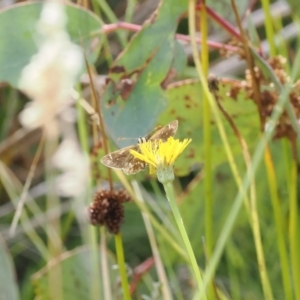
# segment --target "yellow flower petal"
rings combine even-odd
[[[159,177],[163,177],[164,172],[169,174],[166,177],[168,181],[170,178],[174,177],[173,170],[173,165],[178,156],[179,156],[191,141],[191,139],[184,139],[182,142],[170,136],[167,141],[157,140],[150,140],[146,142],[139,145],[140,153],[136,151],[132,150],[129,152],[137,158],[146,162],[150,167],[150,174],[154,174],[156,170]],[[163,183],[164,178],[157,178]]]

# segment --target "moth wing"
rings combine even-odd
[[[132,155],[131,156],[128,160],[126,165],[124,166],[123,170],[125,174],[130,175],[137,173],[145,169],[146,165],[146,164],[144,161],[140,160]]]
[[[126,165],[128,161],[132,155],[130,154],[129,150],[138,150],[138,146],[134,145],[126,147],[125,147],[110,153],[101,158],[101,163],[108,167],[113,168],[119,169],[123,169]]]
[[[150,137],[150,139],[157,140],[155,139],[160,139],[164,141],[165,141],[170,137],[175,135],[177,131],[178,127],[178,122],[179,121],[175,120],[170,123],[166,125],[161,128]]]
[[[130,150],[140,151],[139,145],[133,145],[115,151],[108,154],[101,158],[101,163],[110,168],[122,169],[127,175],[134,174],[145,169],[146,163],[142,161],[131,155]],[[175,135],[178,127],[178,122],[179,121],[175,120],[170,123],[164,126],[151,136],[150,139],[153,140],[162,139],[160,140],[166,141],[170,137]]]

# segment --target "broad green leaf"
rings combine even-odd
[[[187,3],[183,0],[166,0],[162,2],[157,11],[137,34],[133,37],[128,46],[113,64],[109,74],[109,82],[106,88],[105,93],[101,101],[101,108],[105,120],[107,132],[114,142],[120,146],[124,146],[126,143],[117,140],[121,137],[134,137],[135,139],[146,134],[154,128],[159,115],[166,107],[166,94],[162,85],[173,66],[178,71],[182,70],[183,61],[185,61],[185,57],[183,51],[175,44],[174,37],[179,17],[187,9]],[[133,144],[131,141],[126,144]]]
[[[37,52],[36,37],[36,23],[39,19],[43,4],[42,2],[31,3],[28,2],[20,4],[14,5],[0,11],[0,40],[2,41],[0,44],[0,82],[5,81],[14,86],[17,86],[22,70],[29,62],[32,56]],[[67,30],[70,36],[71,40],[81,46],[83,45],[86,54],[90,63],[95,62],[100,48],[100,44],[96,38],[92,36],[93,32],[101,29],[102,23],[100,19],[90,11],[86,10],[79,6],[69,4],[65,6],[68,19]]]
[[[1,236],[0,237],[0,292],[0,299],[3,300],[15,300],[19,299],[19,295],[18,288],[16,281],[13,262],[11,257]]]
[[[135,71],[141,70],[147,62],[164,42],[166,38],[175,33],[180,16],[187,10],[187,1],[183,0],[163,0],[156,11],[144,25],[141,31],[139,32],[133,37],[128,46],[114,63],[109,76],[116,82],[125,76],[124,75],[133,73]]]
[[[108,133],[116,143],[120,145],[125,144],[117,140],[121,137],[135,138],[134,142],[130,141],[131,144],[136,143],[138,136],[144,136],[153,129],[157,116],[165,109],[167,100],[165,91],[161,88],[160,84],[167,75],[172,63],[172,54],[174,47],[174,38],[170,36],[162,45],[160,49],[142,72],[136,82],[128,98],[124,100],[120,94],[113,98],[114,94],[114,84],[110,83],[103,98],[102,110],[106,123]]]
[[[202,112],[202,91],[200,83],[196,80],[186,80],[172,85],[167,89],[168,97],[167,108],[160,117],[159,121],[163,124],[170,119],[177,119],[179,123],[178,133],[175,136],[181,139],[186,138],[191,138],[192,142],[175,163],[175,171],[177,175],[184,175],[189,173],[192,166],[199,164],[203,162],[203,130],[202,125],[203,119]],[[232,117],[236,125],[248,143],[252,145],[256,142],[259,136],[259,124],[255,106],[252,101],[245,99],[241,96],[236,100],[226,97],[226,87],[221,89],[221,103],[226,110]],[[214,166],[226,161],[227,157],[217,128],[213,120],[212,123],[212,158]],[[236,155],[241,153],[241,147],[231,128],[225,118],[223,124],[224,124],[232,151]]]
[[[175,42],[175,48],[173,60],[173,67],[177,75],[181,75],[185,69],[186,68],[187,60],[185,52],[183,45],[176,41]]]

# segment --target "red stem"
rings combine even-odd
[[[206,6],[206,10],[209,16],[214,20],[222,27],[233,36],[237,38],[238,40],[242,40],[242,38],[240,34],[232,24],[225,19],[223,18],[219,15],[212,9],[210,7]],[[200,3],[196,5],[196,10],[201,10],[201,8],[203,4],[201,3]]]
[[[130,285],[130,292],[132,296],[135,292],[139,283],[141,280],[144,274],[150,271],[155,262],[153,257],[150,257],[147,259],[134,269],[133,279]]]
[[[142,26],[134,24],[123,22],[117,22],[119,23],[109,24],[105,24],[102,28],[101,32],[104,33],[108,33],[113,32],[119,29],[124,29],[135,32],[142,30]],[[211,48],[216,49],[225,49],[230,51],[235,52],[239,49],[238,48],[233,46],[220,43],[211,41],[207,41],[207,43]],[[176,34],[176,38],[183,41],[190,42],[191,41],[190,36],[181,34]],[[200,44],[201,44],[201,40],[200,38],[196,38],[196,42]]]

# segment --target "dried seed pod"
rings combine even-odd
[[[125,190],[114,191],[106,190],[101,190],[96,193],[94,200],[91,204],[88,209],[90,222],[93,225],[102,225],[106,226],[109,232],[116,234],[120,231],[120,227],[124,220],[124,210],[123,203],[130,201],[130,197]]]

